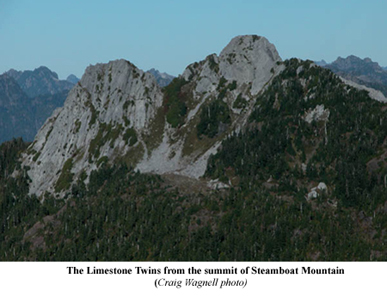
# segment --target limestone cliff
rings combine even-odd
[[[204,174],[209,156],[216,151],[222,139],[242,126],[250,112],[252,106],[257,95],[284,67],[274,46],[264,37],[247,35],[235,37],[218,56],[214,54],[209,56],[203,61],[189,65],[181,76],[177,78],[163,90],[151,74],[138,69],[128,61],[120,60],[88,67],[79,83],[70,92],[63,108],[56,110],[39,131],[34,141],[23,158],[23,165],[31,168],[28,172],[31,179],[30,192],[39,196],[47,191],[63,196],[76,178],[87,179],[90,172],[106,162],[113,162],[118,159],[129,164],[142,172],[166,173],[171,172],[198,178]]]
[[[23,163],[31,168],[29,172],[32,181],[31,183],[30,192],[40,195],[46,191],[52,192],[66,190],[69,177],[77,177],[83,172],[88,173],[107,159],[113,161],[116,157],[124,155],[134,147],[141,146],[141,132],[146,130],[157,109],[162,104],[162,93],[152,75],[143,72],[130,63],[124,60],[120,60],[88,67],[79,83],[71,90],[63,108],[57,109],[41,128],[29,149]]]

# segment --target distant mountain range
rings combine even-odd
[[[323,60],[315,62],[319,66],[327,68],[331,70],[335,73],[344,78],[352,81],[358,84],[364,85],[368,87],[373,88],[382,92],[387,97],[387,67],[382,67],[376,62],[374,62],[369,58],[362,59],[353,55],[351,55],[346,58],[339,57],[333,62],[329,64]]]
[[[320,61],[315,61],[315,64],[322,67],[326,66],[328,63],[323,59]]]
[[[76,84],[80,79],[74,75],[72,74],[68,76],[66,80],[71,83],[74,84]]]
[[[38,127],[33,128],[34,122],[31,117],[30,104],[30,100],[13,78],[7,75],[1,75],[0,78],[0,142],[11,139],[14,136],[20,136],[31,141],[33,137],[31,131],[37,131]]]
[[[64,91],[68,91],[72,88],[75,83],[67,80],[59,80],[57,73],[54,72],[44,66],[42,66],[32,71],[29,70],[25,71],[17,71],[12,69],[5,73],[7,75],[15,79],[20,86],[23,91],[31,98],[40,95],[55,94]],[[74,79],[71,76],[70,79]]]
[[[295,58],[283,61],[274,46],[264,36],[244,35],[233,38],[219,54],[210,54],[204,59],[188,65],[182,74],[165,87],[161,87],[155,77],[161,73],[144,72],[128,60],[118,60],[89,66],[79,82],[71,89],[62,108],[56,110],[40,129],[32,143],[28,144],[16,139],[0,145],[0,261],[123,261],[360,261],[387,260],[387,98],[375,98],[372,92],[344,77],[370,84],[383,83],[385,70],[369,59],[350,57],[319,67],[315,63]],[[7,117],[6,128],[31,125],[49,104],[58,104],[55,93],[29,98],[14,77],[3,75],[0,79],[0,117]],[[51,74],[37,74],[47,83]],[[39,90],[65,84],[54,83]],[[329,67],[341,75],[334,74]]]
[[[387,168],[387,100],[373,100],[371,92],[358,89],[329,70],[296,58],[283,61],[274,46],[265,38],[254,34],[234,37],[220,54],[210,54],[203,60],[192,63],[166,87],[161,87],[156,75],[140,70],[128,60],[118,60],[89,66],[80,80],[70,92],[62,108],[54,112],[37,133],[33,143],[28,146],[19,140],[8,142],[0,146],[0,219],[1,224],[0,260],[117,261],[121,260],[202,261],[289,261],[304,260],[313,261],[386,260]],[[351,72],[351,79],[383,79],[373,61],[350,58],[341,59],[329,65],[344,76]],[[29,100],[14,81],[7,75],[2,90],[9,106]]]
[[[175,77],[166,73],[162,73],[157,70],[153,68],[147,71],[147,72],[151,73],[156,79],[156,80],[160,87],[164,87],[168,85]]]
[[[69,91],[79,79],[75,75],[70,75],[67,80],[60,80],[57,74],[46,67],[42,66],[32,71],[18,71],[11,69],[0,76],[0,143],[13,138],[21,137],[27,141],[32,141],[38,130],[57,107],[62,107]]]
[[[51,115],[55,109],[62,106],[69,92],[80,79],[72,74],[68,76],[66,80],[60,80],[57,73],[44,66],[42,66],[33,70],[19,71],[11,69],[0,76],[0,143],[14,138],[21,137],[26,141],[32,141],[38,130]],[[152,68],[149,72],[155,77],[158,84],[162,87],[167,86],[175,77]]]

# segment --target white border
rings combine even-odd
[[[235,296],[239,294],[248,294],[245,296],[363,296],[378,295],[385,291],[385,273],[386,263],[375,263],[319,262],[159,262],[79,262],[15,263],[3,262],[0,266],[1,291],[3,296],[10,294],[14,296],[135,296],[180,296],[213,296],[218,294],[222,296]],[[173,286],[155,288],[158,279],[165,279],[169,281],[180,281],[184,284],[186,279],[207,280],[219,279],[216,286],[198,288],[182,285],[181,289]],[[298,269],[298,274],[292,275],[264,275],[252,274],[252,267],[269,268]],[[301,273],[301,268],[310,266],[315,269],[322,268],[334,268],[338,267],[344,269],[344,275],[306,275]],[[132,275],[92,275],[86,273],[87,267],[103,269],[126,268],[132,269]],[[237,274],[221,275],[204,275],[204,269],[209,268],[227,269],[233,267],[237,269]],[[246,287],[237,286],[220,288],[221,281],[227,281],[227,278],[231,281],[247,282]],[[161,274],[136,274],[136,267],[160,269]],[[164,267],[176,269],[184,269],[185,275],[164,275]],[[86,270],[84,274],[69,274],[66,268],[71,266]],[[202,269],[202,274],[188,274],[188,268]],[[250,267],[247,275],[241,273],[246,267]]]

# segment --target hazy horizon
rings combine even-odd
[[[187,65],[203,59],[211,53],[219,53],[236,35],[255,34],[265,37],[275,45],[282,59],[294,57],[319,61],[323,59],[329,63],[340,57],[354,55],[363,59],[368,57],[382,66],[387,66],[387,57],[383,51],[387,46],[387,39],[383,38],[386,27],[384,13],[387,9],[387,3],[374,0],[366,1],[327,1],[318,3],[306,1],[250,1],[238,2],[229,0],[199,1],[184,3],[172,0],[160,2],[153,0],[139,2],[111,0],[108,5],[103,1],[37,1],[33,2],[24,0],[16,1],[2,0],[0,11],[0,53],[2,58],[0,64],[0,74],[12,68],[18,70],[32,70],[44,65],[64,79],[71,74],[81,77],[89,64],[103,63],[122,58],[130,61],[143,70],[155,69],[174,75],[181,74]]]

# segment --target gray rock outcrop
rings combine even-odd
[[[88,67],[79,83],[70,91],[63,108],[56,110],[39,131],[33,143],[23,157],[23,165],[31,168],[28,172],[31,179],[30,192],[39,196],[48,192],[63,196],[73,180],[86,177],[105,162],[112,162],[119,159],[129,164],[142,172],[166,173],[171,172],[198,178],[204,174],[209,156],[216,151],[224,137],[241,127],[246,120],[257,95],[284,67],[274,46],[264,37],[247,35],[235,37],[219,55],[210,55],[203,61],[189,65],[179,79],[182,85],[176,96],[183,96],[186,112],[183,122],[177,126],[170,123],[164,114],[169,103],[153,75],[138,69],[128,61],[120,60]],[[201,107],[216,100],[227,105],[232,120],[223,126],[214,137],[198,137],[196,127],[200,119]],[[238,96],[247,102],[248,106],[236,108],[234,104]]]

